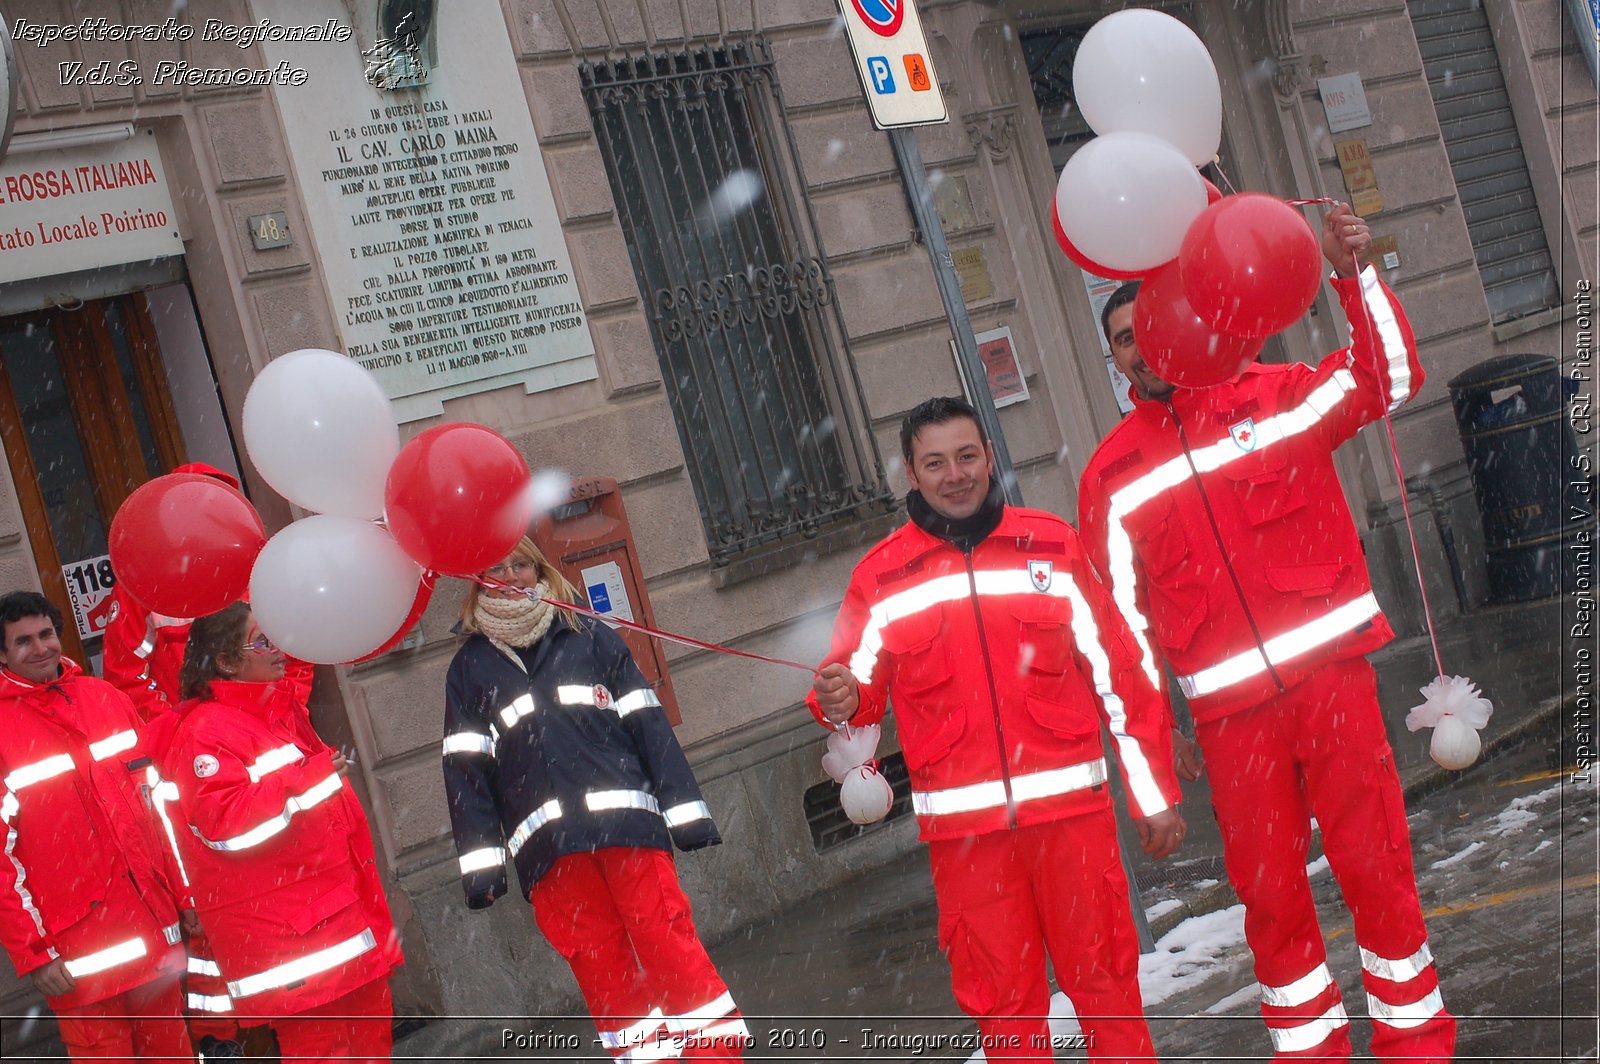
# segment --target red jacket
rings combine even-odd
[[[1084,470],[1078,500],[1085,543],[1140,645],[1145,668],[1153,681],[1161,677],[1153,651],[1158,647],[1178,676],[1197,721],[1211,720],[1254,705],[1299,682],[1328,661],[1369,653],[1394,635],[1373,597],[1362,546],[1334,469],[1333,451],[1362,427],[1415,396],[1425,379],[1409,325],[1394,296],[1369,267],[1362,280],[1333,280],[1351,325],[1353,346],[1329,355],[1318,365],[1254,365],[1232,382],[1205,389],[1179,389],[1167,402],[1136,401],[1135,410],[1103,441]]]
[[[1090,567],[1071,526],[1051,514],[1007,506],[996,529],[968,554],[910,522],[887,537],[857,565],[847,589],[825,664],[845,662],[859,683],[861,705],[851,723],[875,723],[893,699],[900,743],[910,774],[922,838],[931,841],[1047,822],[1108,805],[1107,774],[1099,727],[1103,718],[1111,728],[1136,816],[1158,813],[1179,799],[1171,764],[1170,710],[1143,675],[1128,631]],[[823,720],[813,694],[811,711]]]
[[[240,1018],[293,1014],[330,1001],[387,974],[403,960],[378,873],[366,817],[350,784],[334,772],[330,750],[316,734],[293,686],[212,681],[213,698],[186,702],[151,726],[152,736],[165,732],[170,739],[151,739],[164,777],[176,787],[179,849],[202,924]]]
[[[0,669],[0,826],[5,830],[5,858],[0,861],[0,940],[22,977],[59,957],[65,958],[77,988],[50,1001],[57,1008],[97,1002],[184,967],[174,875],[141,786],[148,761],[136,744],[137,718],[129,701],[107,683],[83,675],[76,664],[63,657],[61,678],[42,686]]]

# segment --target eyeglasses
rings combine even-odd
[[[497,580],[503,580],[509,575],[520,577],[535,568],[535,564],[529,561],[517,560],[509,563],[497,565],[484,570],[484,575]]]
[[[248,651],[258,653],[269,653],[274,651],[278,648],[263,634],[256,639],[244,644],[241,648],[242,651]]]

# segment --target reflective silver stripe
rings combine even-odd
[[[286,829],[296,813],[304,811],[340,792],[342,784],[336,772],[314,785],[302,794],[288,799],[284,810],[253,829],[227,840],[215,841],[208,839],[191,825],[191,829],[201,842],[211,849],[227,852],[235,852],[256,846]]]
[[[187,960],[187,971],[191,974],[216,977],[221,977],[222,974],[220,968],[214,960],[190,956]]]
[[[1066,767],[1012,777],[1012,796],[1019,802],[1061,795],[1105,783],[1107,779],[1106,761],[1102,758]],[[913,792],[913,807],[916,814],[922,816],[948,815],[1004,806],[1006,801],[1003,781],[993,780],[976,784],[930,792]]]
[[[552,798],[532,813],[519,824],[508,842],[508,849],[511,855],[515,856],[534,833],[550,822],[561,817],[562,813],[559,801]]]
[[[166,804],[178,801],[179,795],[175,783],[163,780],[153,765],[146,768],[146,781],[149,788],[152,806],[163,829],[182,882],[185,887],[189,886],[190,882],[178,848],[176,832],[166,810]]]
[[[253,975],[228,983],[228,993],[236,1000],[301,981],[330,970],[376,947],[375,936],[368,928],[356,936],[319,951]]]
[[[1443,1009],[1442,997],[1439,989],[1436,987],[1420,999],[1406,1004],[1393,1005],[1383,1001],[1368,993],[1367,997],[1369,1014],[1372,1019],[1392,1027],[1404,1029],[1421,1026],[1439,1014]]]
[[[17,827],[9,824],[9,816],[5,848],[5,854],[12,864],[14,871],[13,890],[17,895],[23,909],[30,917],[40,939],[44,939],[46,934],[42,918],[26,885],[27,875],[26,869],[14,852],[18,836]],[[15,800],[8,792],[7,797],[15,807]],[[53,958],[56,953],[51,949],[50,953]]]
[[[1260,648],[1252,647],[1240,654],[1193,674],[1179,677],[1180,688],[1191,698],[1209,695],[1266,671],[1269,661],[1274,665],[1285,664],[1299,656],[1333,641],[1379,615],[1380,609],[1374,595],[1368,592],[1332,610],[1323,616],[1265,641],[1265,658]]]
[[[735,1038],[746,1039],[750,1037],[748,1027],[742,1018],[705,1027],[697,1036],[698,1040],[711,1041],[716,1041]]]
[[[142,939],[135,938],[85,956],[66,960],[64,964],[67,973],[75,978],[95,974],[113,967],[139,959],[147,955],[148,947]]]
[[[860,683],[870,683],[883,645],[882,637],[884,628],[898,620],[915,615],[945,602],[957,601],[968,596],[970,590],[966,573],[938,577],[887,597],[873,605],[858,641],[858,646],[849,659],[849,669]]]
[[[453,754],[484,754],[492,757],[495,753],[494,741],[490,736],[473,732],[458,732],[444,738],[442,756],[449,756]]]
[[[163,935],[168,945],[176,945],[181,939],[181,923],[174,923],[163,928]]]
[[[668,828],[677,828],[687,824],[710,818],[709,808],[703,800],[678,804],[661,812]]]
[[[134,747],[137,743],[137,735],[134,730],[130,729],[115,734],[99,741],[90,744],[89,749],[92,758],[97,762]]]
[[[643,709],[663,706],[653,689],[643,688],[625,694],[615,700],[614,709],[621,717]]]
[[[680,1014],[669,1017],[668,1022],[670,1028],[676,1032],[688,1035],[694,1035],[709,1025],[733,1012],[736,1006],[730,992],[725,992],[703,1005]]]
[[[1325,962],[1319,964],[1307,974],[1287,984],[1279,986],[1261,984],[1261,997],[1264,1004],[1279,1007],[1296,1007],[1306,1003],[1327,990],[1334,983]]]
[[[459,856],[459,866],[462,875],[504,866],[505,860],[505,850],[501,847],[482,847]]]
[[[592,685],[558,685],[557,690],[557,698],[559,703],[565,705],[595,705],[594,689]]]
[[[657,1040],[652,1040],[652,1044],[637,1046],[615,1057],[616,1064],[653,1064],[660,1061],[679,1059],[684,1049],[683,1043],[675,1038],[665,1038]]]
[[[300,748],[291,743],[270,750],[260,756],[247,770],[250,779],[254,784],[271,773],[300,761],[306,756]]]
[[[530,694],[524,694],[508,705],[502,708],[499,715],[506,731],[511,730],[520,720],[535,713],[535,704]]]
[[[1293,1027],[1268,1027],[1275,1050],[1282,1053],[1302,1052],[1317,1047],[1339,1029],[1348,1026],[1348,1018],[1342,1003],[1336,1003],[1319,1017]]]
[[[603,1046],[613,1052],[641,1042],[648,1035],[663,1025],[664,1017],[661,1008],[655,1008],[644,1018],[626,1028],[616,1031],[600,1031],[600,1038]]]
[[[1403,405],[1411,396],[1411,373],[1409,355],[1396,315],[1378,280],[1375,266],[1367,265],[1360,274],[1361,297],[1370,315],[1388,378],[1388,408],[1391,412]]]
[[[155,648],[156,642],[154,633],[147,631],[146,636],[139,646],[135,648],[134,652],[135,656],[141,659],[148,658]]]
[[[644,791],[632,790],[613,790],[592,792],[585,795],[585,804],[589,811],[594,812],[634,809],[660,814],[659,803],[655,797]]]
[[[14,770],[4,778],[3,784],[8,790],[15,791],[73,770],[76,765],[69,754],[63,753],[28,764]]]
[[[1142,506],[1198,474],[1207,474],[1314,427],[1356,388],[1354,376],[1347,368],[1337,370],[1297,406],[1256,423],[1256,446],[1249,452],[1240,449],[1230,436],[1190,452],[1188,456],[1180,453],[1115,491],[1108,500],[1107,529],[1108,582],[1115,602],[1126,620],[1140,649],[1143,667],[1153,686],[1160,687],[1161,677],[1148,636],[1149,622],[1138,607],[1133,544],[1125,525],[1127,518]]]
[[[232,999],[225,995],[207,995],[190,992],[186,996],[186,1005],[189,1010],[213,1013],[223,1013],[233,1011]]]
[[[0,800],[0,821],[8,823],[15,814],[20,811],[20,804],[14,795],[8,791]]]
[[[1385,958],[1363,947],[1359,948],[1363,968],[1369,973],[1377,977],[1396,982],[1405,982],[1417,977],[1434,962],[1428,943],[1424,941],[1420,948],[1410,956],[1398,959]]]

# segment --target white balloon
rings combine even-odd
[[[1185,233],[1208,204],[1204,181],[1188,160],[1171,145],[1145,133],[1119,132],[1097,137],[1078,149],[1063,168],[1056,193],[1057,214],[1066,236],[1086,258],[1118,271],[1149,271],[1177,257]]]
[[[886,779],[878,772],[864,765],[850,771],[845,777],[841,785],[840,802],[848,818],[855,824],[869,824],[884,819],[893,803],[892,789]]]
[[[395,633],[408,616],[422,577],[422,569],[404,553],[386,529],[367,520],[333,515],[315,515],[292,523],[270,538],[256,559],[250,582],[250,602],[256,620],[265,635],[283,651],[304,661],[325,664],[353,661],[377,649]]]
[[[1476,729],[1456,716],[1446,713],[1434,727],[1429,751],[1436,763],[1449,770],[1462,770],[1473,764],[1477,759],[1481,750],[1481,741]]]
[[[835,782],[842,784],[845,776],[853,769],[863,765],[874,757],[881,735],[881,725],[853,726],[846,723],[830,734],[827,740],[827,750],[822,759],[822,767]]]
[[[1148,133],[1171,143],[1195,166],[1206,165],[1216,157],[1220,143],[1222,108],[1219,76],[1203,41],[1188,27],[1170,15],[1150,9],[1132,8],[1111,14],[1094,24],[1081,42],[1073,66],[1074,97],[1087,123],[1099,134],[1128,131]]]
[[[243,410],[244,441],[248,454],[266,482],[289,501],[312,512],[368,519],[383,517],[385,480],[400,446],[399,432],[387,397],[375,377],[347,355],[320,349],[301,349],[274,359],[257,375],[247,394]]]

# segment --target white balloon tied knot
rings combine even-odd
[[[1482,696],[1476,684],[1463,676],[1439,677],[1420,689],[1425,702],[1409,711],[1406,720],[1407,729],[1414,732],[1426,727],[1434,729],[1429,753],[1437,763],[1450,770],[1461,770],[1473,764],[1482,750],[1478,730],[1486,725],[1493,711],[1492,703]]]
[[[828,749],[822,759],[822,767],[835,782],[840,784],[840,803],[847,816],[853,823],[865,825],[883,820],[893,803],[893,791],[874,758],[881,735],[881,727],[877,725],[858,727],[846,723],[830,734],[827,741]]]

